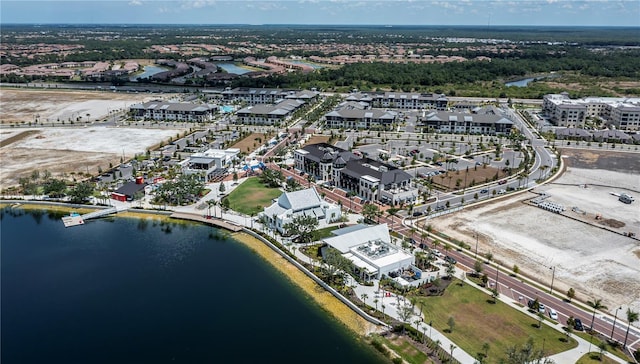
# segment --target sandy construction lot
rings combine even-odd
[[[105,118],[110,112],[124,110],[133,104],[151,100],[160,96],[155,95],[128,93],[118,93],[103,91],[84,91],[62,90],[26,90],[2,88],[0,92],[1,107],[0,124],[24,124],[33,123],[36,119],[41,123],[64,123],[69,124],[71,120],[84,122],[88,120],[93,121]],[[163,95],[163,97],[170,97],[170,95]]]
[[[29,176],[33,170],[48,170],[56,177],[72,173],[89,173],[97,176],[99,167],[104,170],[108,169],[110,163],[117,166],[122,156],[126,160],[151,148],[183,132],[183,129],[152,129],[94,126],[88,127],[65,128],[61,127],[49,128],[0,130],[0,159],[2,163],[0,170],[0,188],[4,188],[18,184],[19,178]]]
[[[563,216],[523,203],[538,195],[530,192],[475,208],[470,208],[453,215],[437,218],[430,221],[433,226],[451,236],[469,242],[475,242],[474,232],[479,232],[479,252],[492,252],[495,258],[509,268],[516,263],[527,276],[536,278],[547,287],[551,283],[551,267],[556,267],[554,292],[566,292],[571,286],[578,292],[578,299],[602,298],[604,303],[611,309],[618,307],[640,309],[640,241],[624,236],[623,232],[632,232],[640,236],[640,209],[638,200],[628,205],[621,202],[612,193],[626,192],[638,199],[640,195],[640,154],[631,153],[585,152],[563,151],[568,168],[564,175],[553,182],[538,188],[533,192],[550,194],[548,200],[565,205],[566,209]],[[596,214],[600,214],[603,219],[595,220]]]
[[[0,159],[2,163],[0,170],[0,189],[17,185],[19,178],[29,176],[33,170],[48,170],[56,177],[84,174],[97,175],[99,168],[106,170],[110,164],[117,165],[123,156],[125,160],[156,146],[185,131],[183,128],[126,128],[95,124],[84,127],[79,125],[88,120],[92,122],[104,118],[111,112],[125,109],[132,104],[158,98],[158,95],[88,91],[58,90],[25,90],[0,88],[1,110],[0,118],[4,127],[0,128]],[[26,126],[30,122],[35,122],[36,117],[39,121],[38,128],[10,127],[10,124]],[[71,128],[70,119],[76,120],[76,125]],[[167,94],[161,96],[167,98],[175,96]],[[50,122],[57,126],[50,127]]]

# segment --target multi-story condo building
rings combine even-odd
[[[477,108],[473,112],[425,111],[422,115],[418,117],[418,126],[422,126],[425,132],[459,133],[468,134],[482,134],[486,135],[509,134],[514,123],[509,119],[498,109],[494,107],[487,107],[485,108]]]
[[[273,125],[278,126],[290,119],[294,111],[306,103],[305,102],[297,99],[286,99],[274,104],[261,104],[249,106],[239,110],[236,113],[236,122],[240,124],[257,125]]]
[[[195,122],[206,122],[212,120],[213,115],[218,109],[216,105],[187,103],[155,101],[145,102],[146,103],[135,104],[130,107],[130,112],[134,119],[182,121]]]
[[[227,88],[220,93],[224,101],[231,102],[243,102],[249,105],[268,104],[274,104],[286,99],[287,100],[299,100],[309,104],[319,98],[319,92],[312,90],[287,90],[275,88]]]
[[[559,126],[574,128],[579,127],[584,127],[587,118],[602,120],[607,124],[618,129],[626,131],[636,131],[640,130],[640,98],[621,98],[599,97],[590,97],[578,99],[571,99],[567,93],[545,95],[543,101],[543,112],[549,117],[550,121]]]
[[[364,102],[375,108],[405,109],[414,110],[428,109],[445,110],[448,104],[448,100],[444,94],[388,92],[380,93],[373,93],[355,92],[346,97],[346,101]]]
[[[414,202],[418,197],[419,193],[417,189],[411,185],[411,175],[400,169],[371,159],[358,156],[350,152],[325,143],[319,143],[305,146],[295,151],[295,168],[307,173],[317,180],[353,192],[363,200],[376,201],[393,205]]]
[[[337,106],[335,109],[325,115],[326,125],[331,128],[362,129],[390,129],[397,120],[398,116],[396,112],[382,109],[372,109],[366,102],[360,102],[346,101]]]

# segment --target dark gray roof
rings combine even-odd
[[[379,179],[383,185],[388,185],[394,183],[401,183],[411,179],[411,175],[404,171],[392,166],[372,159],[359,157],[350,152],[334,146],[324,143],[319,143],[306,146],[302,149],[309,153],[304,157],[316,162],[320,162],[327,152],[332,153],[336,162],[340,157],[346,161],[346,167],[340,172],[358,179],[366,175]]]
[[[117,193],[127,196],[133,196],[138,192],[142,191],[147,185],[147,183],[139,184],[133,181],[131,181],[126,183],[115,191]]]

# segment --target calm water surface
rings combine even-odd
[[[266,363],[380,363],[381,359],[371,348],[352,336],[300,291],[251,251],[233,240],[221,238],[219,231],[206,226],[160,223],[144,220],[119,218],[90,221],[86,225],[65,229],[58,216],[45,212],[35,214],[5,209],[1,216],[1,327],[2,363]]]

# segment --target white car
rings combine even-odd
[[[546,309],[545,311],[545,305],[541,303],[539,303],[539,312],[541,313],[545,313]]]
[[[558,319],[558,315],[556,311],[554,309],[550,308],[549,310],[549,314],[550,318],[557,321]]]

